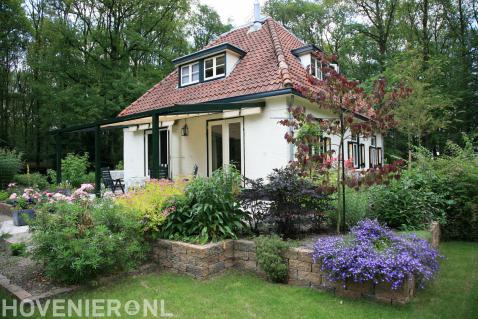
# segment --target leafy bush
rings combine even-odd
[[[250,229],[254,234],[259,235],[261,227],[266,219],[270,214],[270,204],[265,199],[268,197],[266,187],[262,178],[254,180],[245,178],[246,185],[241,191],[239,197],[241,208],[248,212],[249,216],[248,220]]]
[[[119,206],[110,200],[105,199],[94,202],[82,201],[68,203],[64,200],[45,205],[39,210],[32,226],[34,244],[32,254],[34,259],[43,263],[47,275],[56,280],[69,283],[77,283],[86,281],[94,278],[98,275],[131,269],[144,260],[147,247],[143,239],[141,226],[137,219],[127,213]]]
[[[12,256],[22,256],[26,254],[26,244],[21,242],[22,243],[13,243],[10,245],[10,249]]]
[[[89,165],[88,159],[89,157],[88,152],[83,155],[79,155],[70,153],[61,161],[62,169],[62,178],[70,183],[74,187],[79,187],[82,183],[89,182],[93,181],[86,181],[92,177],[87,177],[87,172]],[[94,176],[93,179],[94,182]]]
[[[442,183],[439,177],[431,171],[425,172],[418,169],[413,169],[404,172],[399,180],[392,180],[389,185],[381,185],[370,187],[370,199],[371,217],[375,218],[391,227],[406,230],[414,230],[427,229],[431,221],[435,220],[444,223],[446,219],[445,210],[448,204],[446,196],[443,191],[435,192],[433,185]]]
[[[228,168],[216,170],[210,178],[200,177],[195,178],[186,186],[184,196],[177,196],[170,201],[166,209],[167,218],[165,223],[162,228],[161,234],[162,238],[189,240],[198,241],[202,243],[230,238],[237,238],[238,233],[242,231],[245,227],[244,221],[247,216],[240,208],[236,198],[239,192],[241,179],[240,175],[236,169],[232,166]]]
[[[0,201],[4,201],[8,199],[10,195],[9,194],[8,192],[4,191],[0,191]]]
[[[12,181],[15,174],[20,170],[22,166],[21,153],[16,152],[15,150],[11,150],[0,148],[0,189],[7,187],[8,183]]]
[[[439,194],[446,199],[446,223],[442,226],[444,239],[466,240],[478,241],[478,158],[473,155],[473,145],[469,139],[465,137],[465,147],[462,148],[455,144],[449,143],[444,151],[444,155],[434,159],[431,154],[424,149],[420,149],[416,152],[417,164],[415,169],[424,172],[431,172],[438,177],[430,181],[430,188],[437,194]]]
[[[426,281],[431,280],[439,268],[438,259],[438,252],[430,246],[428,242],[413,235],[405,236],[399,236],[387,228],[382,226],[377,221],[363,220],[351,229],[350,236],[339,236],[325,237],[318,240],[314,247],[313,261],[320,263],[322,271],[326,271],[331,280],[344,282],[348,281],[359,282],[372,281],[376,284],[383,282],[391,283],[392,289],[398,289],[410,274],[414,275],[422,288]]]
[[[330,209],[331,197],[325,193],[310,180],[305,178],[300,177],[299,172],[296,168],[290,167],[282,169],[274,169],[272,174],[268,175],[269,183],[265,186],[268,197],[271,201],[270,210],[277,226],[278,233],[285,237],[291,237],[299,232],[300,225],[305,222],[312,220],[313,224],[318,225],[323,221],[326,212]]]
[[[57,174],[55,170],[51,169],[47,169],[46,173],[48,181],[53,184],[57,182]]]
[[[175,182],[163,179],[161,180],[153,180],[147,183],[144,188],[127,194],[121,197],[117,198],[117,203],[123,207],[127,211],[131,212],[143,221],[144,229],[143,227],[144,232],[155,237],[166,219],[167,213],[166,207],[169,202],[167,201],[174,196],[179,196],[183,194],[187,182],[179,180]]]
[[[124,163],[122,160],[118,162],[115,166],[115,170],[124,170]]]
[[[345,220],[347,229],[349,229],[356,225],[360,221],[364,219],[369,216],[370,202],[370,198],[376,195],[370,192],[368,188],[360,188],[358,189],[346,187],[345,195],[345,208],[346,206]],[[337,214],[336,209],[329,211],[329,217],[331,224],[336,225],[337,221]],[[334,203],[341,206],[342,201],[337,199]]]
[[[255,238],[256,248],[256,255],[257,261],[262,270],[266,273],[270,281],[284,283],[288,277],[288,267],[286,259],[283,256],[284,251],[288,248],[288,244],[276,235],[270,236],[260,236]]]
[[[39,173],[29,173],[25,174],[19,174],[15,175],[13,180],[20,185],[28,187],[32,187],[36,188],[43,189],[47,188],[49,185],[47,178],[47,177]]]

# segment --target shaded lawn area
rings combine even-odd
[[[175,318],[386,318],[478,318],[478,243],[449,242],[441,244],[441,253],[448,257],[442,262],[442,269],[437,279],[424,290],[420,290],[415,298],[410,304],[403,306],[391,306],[363,300],[353,300],[336,297],[329,293],[309,289],[269,283],[251,274],[232,272],[208,281],[200,282],[184,276],[169,274],[152,274],[127,278],[109,286],[77,292],[66,297],[77,300],[81,298],[98,299],[114,298],[124,301],[133,299],[141,302],[144,299],[164,299],[166,311],[173,313]]]

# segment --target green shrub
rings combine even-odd
[[[0,188],[6,188],[7,184],[12,182],[14,175],[20,170],[22,166],[21,153],[16,152],[15,150],[11,150],[0,148]]]
[[[79,155],[70,153],[61,161],[62,169],[62,177],[64,181],[68,181],[73,187],[79,187],[82,183],[89,182],[91,176],[87,176],[87,172],[89,165],[88,158],[89,156],[87,152],[83,155]],[[93,179],[94,182],[94,176]]]
[[[47,178],[47,177],[39,173],[28,173],[26,174],[19,174],[15,175],[13,180],[18,184],[23,186],[36,188],[43,189],[47,188],[49,185]]]
[[[4,201],[8,199],[9,197],[9,193],[5,191],[0,191],[0,201]]]
[[[432,172],[440,178],[432,181],[430,185],[434,192],[441,194],[446,198],[446,223],[442,226],[444,239],[466,240],[478,241],[478,158],[473,155],[473,146],[470,140],[465,137],[465,147],[461,148],[455,144],[449,143],[444,151],[444,155],[435,159],[425,149],[420,149],[416,152],[417,162],[416,169],[426,172]]]
[[[260,236],[255,238],[256,248],[256,256],[258,264],[263,271],[267,274],[268,279],[274,282],[284,283],[288,277],[288,267],[286,259],[283,256],[285,250],[289,247],[287,243],[282,240],[278,235],[273,235],[271,236]]]
[[[124,163],[122,160],[118,162],[115,166],[115,170],[124,170]]]
[[[432,185],[439,182],[440,177],[432,172],[424,172],[418,169],[414,168],[404,172],[399,180],[392,180],[389,185],[382,185],[374,186],[370,188],[370,204],[371,212],[370,217],[375,218],[391,227],[406,230],[416,230],[427,229],[431,221],[435,220],[444,223],[446,219],[445,214],[447,203],[446,195],[442,192],[435,192]]]
[[[241,178],[239,173],[232,166],[227,169],[215,171],[210,178],[200,177],[195,178],[186,186],[184,196],[178,196],[170,200],[165,210],[167,217],[166,221],[162,227],[161,234],[162,238],[189,240],[193,239],[202,243],[230,238],[237,238],[238,233],[246,227],[244,222],[246,215],[240,208],[236,198],[239,193]]]
[[[61,282],[74,283],[84,282],[92,279],[99,275],[130,269],[136,266],[145,259],[147,248],[142,236],[142,227],[139,221],[109,199],[103,199],[92,203],[86,202],[78,202],[68,203],[62,201],[42,206],[37,212],[36,218],[31,226],[33,234],[33,244],[32,257],[43,264],[46,274],[50,277]]]
[[[135,215],[139,219],[143,221],[144,228],[144,232],[153,237],[157,236],[161,226],[165,222],[167,215],[166,207],[168,204],[168,200],[175,196],[179,196],[184,194],[184,189],[186,185],[185,181],[179,180],[174,182],[162,179],[163,180],[153,180],[147,183],[144,188],[117,198],[116,202],[126,210]]]
[[[55,184],[57,181],[57,175],[55,170],[51,169],[47,169],[46,176],[47,174],[47,179],[48,179],[50,183]]]
[[[345,204],[346,210],[345,217],[346,227],[349,229],[356,225],[360,221],[364,219],[369,216],[370,212],[370,201],[369,197],[375,195],[372,193],[370,193],[369,189],[365,188],[356,189],[352,188],[346,187],[346,191]],[[329,218],[332,224],[336,226],[337,220],[337,207],[334,208],[336,209],[329,212]],[[335,204],[341,206],[342,201],[337,199],[336,198]]]
[[[21,242],[22,243],[13,243],[10,245],[10,249],[12,256],[22,256],[26,254],[26,244]]]

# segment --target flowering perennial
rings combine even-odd
[[[314,246],[313,261],[321,264],[321,269],[327,272],[330,280],[343,282],[350,281],[362,283],[370,280],[376,284],[383,282],[387,282],[391,284],[392,289],[399,289],[408,276],[415,276],[421,288],[426,281],[430,280],[439,268],[438,260],[439,254],[428,242],[413,235],[398,235],[386,227],[382,226],[375,220],[363,220],[350,230],[350,234],[346,236],[332,236],[319,239]]]

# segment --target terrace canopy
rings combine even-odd
[[[102,130],[126,127],[151,123],[152,129],[152,144],[153,148],[152,152],[153,156],[152,160],[151,177],[158,178],[160,169],[159,154],[159,123],[162,122],[216,113],[219,113],[246,108],[264,107],[266,103],[262,101],[256,102],[244,102],[233,100],[224,102],[210,103],[204,103],[175,105],[171,106],[147,111],[86,124],[51,130],[49,133],[55,136],[56,144],[56,161],[57,181],[58,185],[62,180],[61,168],[62,148],[62,135],[75,132],[94,132],[95,136],[95,192],[97,196],[101,196],[101,158],[100,154],[101,144],[101,134]]]

